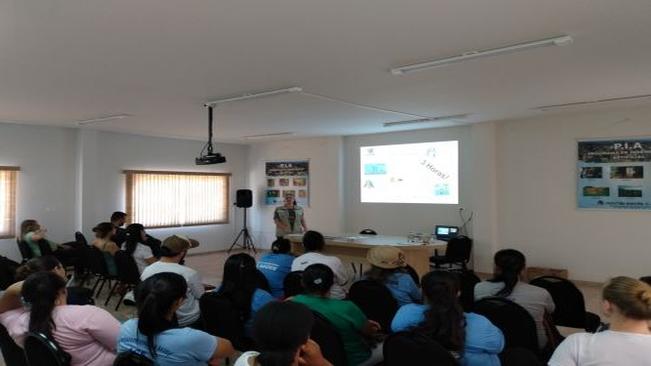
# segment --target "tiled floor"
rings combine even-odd
[[[186,265],[197,270],[201,273],[204,283],[214,285],[219,283],[222,275],[223,265],[228,255],[224,252],[216,252],[214,253],[191,255],[186,258]],[[581,284],[577,285],[584,295],[586,303],[587,310],[602,316],[600,295],[601,287],[596,285]],[[136,315],[135,307],[122,305],[118,311],[113,311],[118,297],[114,296],[106,309],[122,322]],[[98,306],[104,307],[104,301],[109,291],[105,288],[102,293],[96,301]],[[560,328],[562,334],[567,335],[581,330],[566,328]],[[0,359],[0,366],[5,366],[4,361]],[[256,259],[260,257],[261,253],[259,252]]]

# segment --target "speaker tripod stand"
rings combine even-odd
[[[228,250],[227,253],[231,254],[230,253],[235,247],[239,247],[247,251],[252,250],[257,255],[257,251],[253,242],[252,236],[249,233],[247,225],[247,209],[248,208],[244,207],[243,218],[244,216],[243,223],[243,227],[238,234]],[[242,238],[242,244],[238,244],[239,238]]]

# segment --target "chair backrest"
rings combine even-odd
[[[458,272],[460,281],[460,295],[459,299],[462,306],[465,311],[470,311],[474,304],[474,291],[475,285],[482,281],[473,271],[467,270],[463,270]]]
[[[76,233],[75,231],[75,240],[79,245],[88,246],[88,242],[82,232],[77,231]]]
[[[310,338],[314,340],[320,346],[323,356],[334,366],[348,366],[347,359],[343,341],[338,331],[330,321],[318,312],[314,311],[313,312],[315,320],[311,333]]]
[[[376,231],[372,229],[367,228],[362,230],[361,230],[359,234],[362,235],[377,235],[377,233]]]
[[[287,274],[283,282],[284,290],[284,294],[285,298],[287,298],[301,294],[305,292],[302,282],[303,271],[294,271]]]
[[[385,285],[374,280],[370,280],[366,279],[355,282],[351,287],[348,294],[348,299],[355,303],[369,319],[377,321],[381,326],[383,330],[388,332],[392,320],[398,309],[398,303]]]
[[[15,282],[15,275],[18,268],[20,264],[4,256],[0,256],[0,289],[4,290]]]
[[[24,263],[25,262],[34,257],[31,249],[27,243],[27,242],[18,238],[15,240],[17,241],[17,245],[19,249],[19,250]]]
[[[41,253],[42,256],[51,255],[55,254],[54,253],[51,247],[49,242],[45,239],[40,239],[42,240],[37,241],[37,245],[39,246]]]
[[[29,366],[42,366],[46,365],[51,366],[69,366],[71,358],[69,354],[61,349],[56,343],[43,334],[30,332],[26,336],[24,344],[24,349],[27,360]]]
[[[450,239],[447,244],[445,256],[447,259],[460,262],[467,262],[469,261],[472,248],[472,240],[466,236],[461,235]]]
[[[140,275],[138,267],[133,257],[126,252],[122,250],[115,252],[114,261],[116,266],[117,272],[117,276],[120,282],[133,285],[137,285],[140,281]]]
[[[426,365],[445,366],[451,366],[458,365],[458,363],[449,351],[429,337],[416,331],[406,331],[392,334],[385,340],[383,345],[384,365],[389,366],[416,365],[422,364],[426,360]]]
[[[530,281],[531,285],[543,288],[549,292],[553,299],[555,304],[555,310],[552,316],[555,325],[577,328],[585,328],[586,318],[586,313],[584,297],[580,290],[570,281],[563,278],[552,276],[543,276]]]
[[[538,343],[536,326],[534,320],[527,310],[514,302],[504,298],[498,297],[488,297],[480,300],[474,304],[473,311],[486,317],[497,327],[503,332],[505,339],[505,348],[518,347],[525,348],[537,353],[538,351]]]
[[[135,352],[129,351],[118,353],[114,361],[113,366],[154,366],[154,362],[148,358]]]
[[[18,346],[11,337],[4,326],[0,324],[0,349],[5,362],[5,366],[27,366],[27,361],[23,349]]]
[[[241,351],[248,350],[251,343],[250,339],[247,339],[244,334],[244,322],[241,318],[240,312],[229,299],[219,295],[215,292],[205,292],[200,299],[200,309],[205,331],[215,336],[223,338],[229,339],[235,348]]]
[[[85,254],[85,262],[92,273],[104,276],[109,276],[107,265],[102,251],[94,246],[90,246],[83,249]]]

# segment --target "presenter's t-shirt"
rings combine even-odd
[[[160,366],[205,366],[212,357],[217,347],[217,338],[205,332],[185,327],[187,328],[175,328],[166,330],[155,336],[155,342],[156,352],[155,365]],[[153,358],[149,351],[147,337],[138,331],[138,319],[131,319],[124,323],[121,327],[118,339],[118,353],[129,351],[134,352],[149,358]]]
[[[269,284],[272,296],[279,299],[284,296],[284,280],[287,274],[291,272],[291,267],[294,260],[294,256],[287,254],[281,254],[271,253],[264,256],[258,261],[257,266],[258,270],[260,270],[266,278]]]

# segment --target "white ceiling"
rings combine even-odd
[[[207,112],[201,105],[207,101],[257,90],[302,86],[305,91],[362,104],[427,116],[472,113],[466,123],[544,114],[531,108],[535,106],[651,93],[651,0],[353,0],[47,0],[0,0],[0,121],[75,126],[75,121],[125,113],[129,118],[91,124],[96,129],[201,139],[207,134]],[[382,122],[412,119],[404,115],[374,111],[298,94],[290,94],[223,105],[216,110],[217,138],[226,141],[244,141],[241,136],[295,131],[296,136],[344,135],[402,130],[410,127],[382,128]],[[455,55],[467,51],[501,46],[563,34],[571,35],[575,41],[571,46],[542,48],[519,53],[476,60],[396,77],[387,71],[392,66]],[[419,128],[446,124],[432,123]]]

